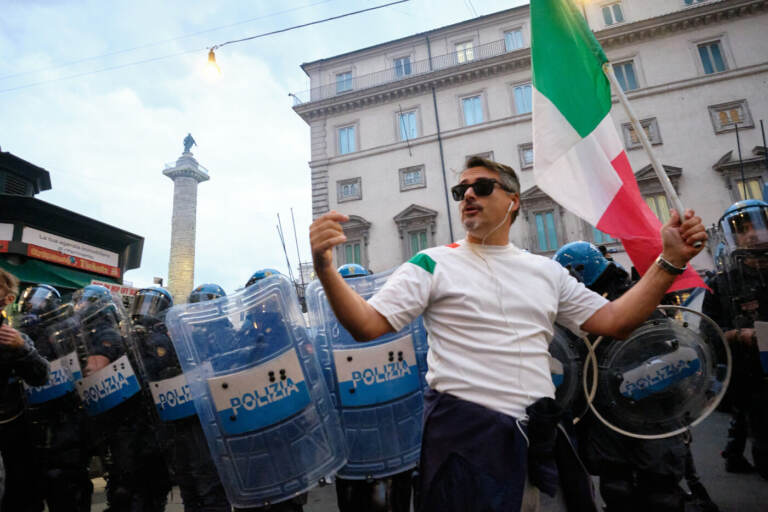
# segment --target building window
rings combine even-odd
[[[337,94],[352,90],[352,72],[344,72],[336,75],[336,92]]]
[[[413,166],[400,169],[398,170],[399,176],[400,192],[413,189],[426,187],[426,179],[424,166]]]
[[[360,176],[355,178],[337,181],[337,202],[343,202],[362,199],[361,182]]]
[[[414,139],[418,137],[418,133],[416,119],[416,111],[410,111],[408,112],[402,112],[397,114],[398,127],[399,139],[402,141]]]
[[[666,195],[664,194],[656,194],[643,197],[652,211],[663,225],[668,221],[670,217],[669,208]]]
[[[338,129],[338,144],[339,154],[342,155],[356,151],[355,126],[349,126]]]
[[[411,74],[411,68],[410,56],[394,59],[394,63],[395,73],[397,78],[401,78]]]
[[[362,264],[361,251],[361,245],[360,241],[352,241],[344,244],[344,248],[343,252],[345,260],[343,264]]]
[[[476,96],[468,97],[462,99],[462,104],[465,126],[470,126],[484,122],[483,114],[482,99],[481,95]]]
[[[519,154],[521,169],[529,169],[533,167],[534,162],[534,158],[533,147],[532,143],[526,143],[518,146],[518,150]]]
[[[515,110],[516,114],[532,113],[532,88],[531,84],[522,84],[514,87],[514,96]]]
[[[638,87],[633,61],[621,62],[613,65],[613,69],[617,79],[621,87],[624,92],[631,91],[637,89]]]
[[[536,227],[537,245],[539,252],[555,251],[558,247],[557,232],[556,233],[554,211],[546,211],[544,212],[539,212],[534,214]]]
[[[474,59],[473,45],[472,41],[465,42],[459,43],[455,45],[456,57],[458,63],[463,63],[471,61]]]
[[[702,65],[705,74],[710,74],[725,71],[727,68],[723,54],[721,42],[719,40],[698,45],[698,50]]]
[[[613,3],[613,4],[602,6],[602,12],[605,24],[607,26],[623,22],[624,18],[621,5],[621,2]]]
[[[434,236],[436,228],[436,220],[437,212],[428,208],[414,204],[411,205],[393,217],[393,219],[397,225],[400,239],[401,239],[402,255],[403,260],[407,260],[420,251],[434,245]]]
[[[749,128],[753,128],[754,124],[747,103],[748,102],[744,99],[734,101],[710,106],[708,108],[715,133],[718,134],[733,131],[737,122],[740,129]]]
[[[494,152],[492,151],[489,151],[485,152],[475,153],[466,156],[463,164],[466,168],[466,163],[468,162],[470,158],[474,157],[478,157],[487,159],[493,161],[495,161],[494,156]]]
[[[523,48],[523,43],[522,32],[519,28],[514,30],[506,31],[504,34],[505,48],[507,52]]]
[[[662,144],[662,141],[658,124],[657,119],[655,118],[644,119],[640,121],[640,123],[644,130],[649,141],[653,145],[657,145]],[[624,137],[625,146],[627,150],[637,149],[642,147],[642,144],[638,135],[635,131],[631,123],[624,123],[622,126],[622,130]]]
[[[413,232],[409,233],[410,245],[411,256],[415,255],[422,250],[427,248],[427,230],[419,230],[421,231]]]
[[[593,235],[593,243],[596,245],[605,245],[609,244],[616,243],[618,240],[605,233],[594,227],[592,227]]]
[[[761,178],[757,177],[758,178],[749,178],[743,181],[741,180],[736,180],[737,193],[739,200],[754,199],[763,200],[763,184]]]

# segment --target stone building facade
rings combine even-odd
[[[333,208],[351,216],[344,228],[349,241],[336,250],[337,263],[359,262],[377,272],[396,266],[422,248],[451,242],[464,236],[456,206],[447,193],[468,156],[480,154],[516,168],[522,184],[521,213],[510,234],[513,244],[549,256],[565,242],[584,239],[608,246],[625,266],[631,264],[619,244],[556,204],[535,186],[532,171],[530,20],[527,5],[302,65],[312,89],[295,95],[294,109],[310,127],[313,213],[315,217]],[[761,196],[768,169],[759,120],[768,118],[768,0],[605,0],[586,4],[584,10],[589,24],[602,45],[685,206],[694,208],[707,224],[715,223],[727,206],[744,195]],[[614,101],[613,119],[624,141],[642,193],[651,207],[664,221],[669,203],[621,107]],[[746,183],[742,184],[734,123],[738,123]],[[711,254],[704,252],[693,262],[700,268],[712,268]]]

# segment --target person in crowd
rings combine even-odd
[[[19,283],[15,276],[0,268],[0,456],[0,480],[2,484],[0,488],[1,512],[31,511],[30,494],[34,492],[33,484],[37,478],[35,467],[35,458],[30,456],[34,449],[29,427],[30,418],[25,408],[24,385],[33,386],[42,386],[47,382],[49,370],[49,362],[39,354],[28,336],[10,326],[6,309],[15,302],[19,292]]]
[[[633,438],[619,434],[606,426],[589,411],[577,424],[577,430],[579,452],[590,473],[599,476],[600,494],[606,505],[605,512],[625,512],[653,510],[659,512],[715,512],[719,509],[713,502],[697,474],[690,448],[690,436],[682,434],[658,440],[646,440]],[[554,259],[591,290],[610,300],[618,299],[634,285],[628,273],[613,261],[607,259],[602,250],[588,242],[577,241],[566,244],[555,253]],[[612,341],[604,338],[596,350],[598,362]],[[692,494],[688,495],[680,484],[684,477]],[[663,314],[657,311],[654,315],[663,318]]]
[[[448,246],[423,250],[398,268],[378,293],[366,302],[348,286],[332,265],[332,249],[346,240],[342,225],[349,218],[335,210],[320,216],[309,229],[315,271],[338,319],[357,340],[364,341],[398,330],[421,314],[429,334],[428,375],[420,469],[423,511],[518,510],[538,501],[550,509],[595,510],[588,478],[558,424],[559,415],[553,406],[554,386],[550,377],[548,347],[556,321],[571,330],[623,338],[652,313],[672,283],[708,238],[700,218],[688,209],[682,217],[674,210],[661,231],[663,251],[641,280],[619,299],[610,302],[585,287],[553,260],[520,250],[509,242],[509,230],[520,209],[520,184],[513,169],[485,158],[471,157],[451,190],[468,237]]]
[[[728,394],[732,417],[725,448],[722,452],[727,472],[738,473],[758,472],[763,478],[768,479],[768,371],[768,353],[760,351],[758,340],[761,333],[758,327],[768,321],[768,203],[753,199],[736,202],[728,208],[719,221],[718,226],[723,238],[723,245],[717,248],[716,255],[719,271],[710,284],[712,292],[705,295],[703,312],[714,320],[723,330],[732,352],[733,368]],[[747,438],[752,435],[752,464],[744,456]],[[764,346],[768,346],[768,340],[762,340]]]
[[[171,480],[155,434],[149,406],[144,394],[135,389],[132,395],[122,390],[101,398],[106,404],[91,412],[94,427],[103,443],[107,464],[107,499],[109,512],[162,512],[165,508],[171,487]],[[123,330],[124,314],[107,289],[98,285],[89,285],[76,293],[73,300],[75,308],[82,322],[88,355],[85,371],[86,377],[117,368],[127,375],[125,390],[129,389],[131,384],[139,386],[135,372],[136,364],[129,353]],[[142,304],[138,295],[134,302],[134,309]],[[110,364],[122,359],[120,366]]]
[[[150,389],[155,388],[166,394],[182,390],[175,402],[179,405],[183,399],[187,408],[183,416],[171,418],[160,415],[158,430],[161,445],[173,479],[179,487],[185,512],[229,512],[231,508],[212,458],[198,417],[189,397],[184,398],[183,391],[190,389],[185,380],[181,383],[176,379],[184,373],[164,323],[165,315],[173,303],[170,294],[163,290],[154,288],[138,290],[131,318],[135,340]],[[192,304],[215,299],[226,295],[223,289],[215,284],[205,284],[197,287],[190,293],[187,302]]]
[[[64,372],[63,365],[59,365],[56,382],[47,382],[45,391],[36,395],[34,402],[29,398],[30,434],[33,440],[38,467],[33,491],[28,493],[28,499],[37,501],[30,506],[35,510],[42,510],[43,500],[50,511],[85,512],[90,510],[93,487],[88,470],[91,457],[91,432],[87,416],[74,388],[73,376]],[[68,354],[74,358],[78,328],[76,323],[67,323],[74,320],[71,309],[62,304],[59,292],[49,284],[40,284],[25,288],[18,301],[19,329],[27,334],[40,354],[50,362],[59,361]],[[77,332],[67,334],[73,327]],[[56,337],[60,335],[66,335],[61,339]]]

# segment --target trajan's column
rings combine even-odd
[[[190,150],[196,143],[189,133],[184,140],[184,151],[175,164],[166,164],[163,174],[173,180],[174,186],[171,241],[168,280],[168,290],[172,295],[175,304],[185,303],[194,285],[194,272],[197,188],[199,183],[209,179],[207,170],[197,162]]]

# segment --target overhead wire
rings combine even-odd
[[[124,68],[171,58],[198,52],[201,52],[206,49],[217,49],[222,46],[255,39],[284,32],[343,18],[354,15],[379,9],[393,5],[411,1],[409,0],[398,0],[392,2],[335,16],[293,26],[235,40],[228,41],[208,48],[197,48],[160,56],[103,68],[50,79],[8,88],[0,89],[0,93],[4,93],[56,82]]]
[[[24,71],[0,76],[0,80],[56,69],[102,58],[109,57],[164,44],[237,26],[283,14],[315,6],[333,1],[334,0],[321,0],[316,2],[280,11],[275,12],[233,23],[161,40],[107,53],[82,58],[32,70]]]
[[[290,27],[256,35],[234,40],[232,40],[212,46],[211,49],[217,49],[227,45],[251,40],[288,31],[313,25],[339,19],[354,15],[379,9],[393,5],[404,3],[410,0],[396,0],[389,3],[367,8],[330,17]]]

